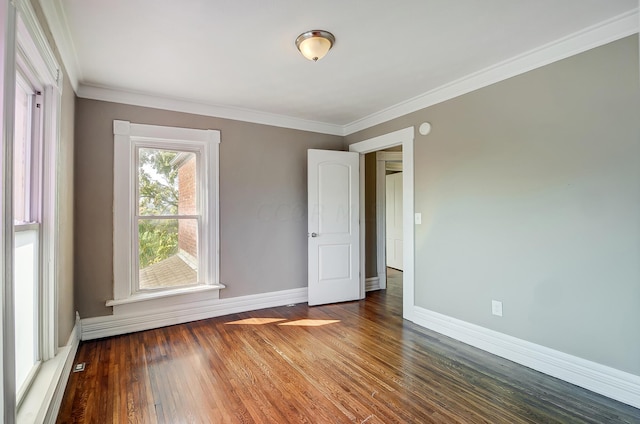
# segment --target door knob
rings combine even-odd
[[[311,235],[311,237],[318,237],[318,234],[314,232],[312,232]]]

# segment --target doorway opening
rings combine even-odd
[[[377,269],[384,267],[385,281],[380,280],[380,289],[386,289],[386,296],[396,299],[402,305],[403,263],[403,190],[402,184],[403,170],[401,145],[391,148],[376,152],[376,209],[376,235],[366,233],[367,244],[373,244],[374,240],[377,248]]]
[[[385,165],[380,166],[386,161],[377,162],[377,154],[395,154],[397,161],[398,155],[403,164],[402,175],[402,237],[401,241],[402,261],[402,290],[403,318],[413,321],[414,294],[414,233],[413,229],[414,211],[414,176],[413,161],[414,128],[410,127],[350,145],[349,151],[360,153],[360,247],[361,298],[365,297],[366,288],[372,289],[376,279],[378,280],[378,288],[387,288],[386,240],[380,243],[380,235],[386,236],[386,231],[380,228],[387,225],[376,219],[376,249],[375,260],[378,276],[369,278],[369,287],[367,287],[366,268],[368,258],[370,264],[373,257],[367,258],[366,228],[367,222],[365,214],[367,204],[365,194],[367,190],[366,183],[366,154],[376,152],[376,180],[380,174],[386,175]],[[376,193],[386,189],[385,184],[376,184]],[[399,152],[380,152],[394,147],[402,150]],[[376,212],[381,208],[380,201],[376,203]]]
[[[365,270],[366,274],[366,291],[387,290],[385,295],[394,297],[398,303],[402,304],[403,248],[403,178],[402,145],[365,154],[365,206],[366,232],[365,236],[366,246]]]
[[[390,149],[376,152],[376,195],[375,199],[376,207],[376,232],[375,242],[377,246],[377,264],[379,272],[384,271],[384,267],[403,271],[403,265],[403,167],[401,146],[397,146]],[[373,243],[373,237],[368,237]]]

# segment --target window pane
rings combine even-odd
[[[140,290],[164,288],[196,284],[198,283],[198,219],[140,219],[138,223],[139,273],[139,286]]]
[[[139,148],[138,153],[138,176],[139,214],[143,216],[166,215],[192,215],[197,213],[196,182],[196,154],[188,152],[147,148]]]
[[[31,137],[30,124],[31,94],[26,92],[19,83],[16,87],[15,110],[14,149],[14,169],[13,174],[14,184],[14,223],[24,223],[31,222],[31,215],[29,210],[30,188],[30,147]]]
[[[16,375],[16,386],[19,390],[25,382],[28,375],[38,359],[36,353],[36,336],[37,308],[36,308],[38,272],[38,230],[29,230],[27,231],[16,231],[15,236],[15,243],[14,270],[15,286],[14,297],[15,301]]]

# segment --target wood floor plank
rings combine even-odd
[[[366,300],[311,308],[306,305],[267,309],[82,343],[75,361],[87,363],[85,372],[71,374],[57,421],[63,423],[495,423],[640,423],[640,410],[609,399],[479,350],[403,320],[400,274],[390,272],[387,290],[369,293]]]

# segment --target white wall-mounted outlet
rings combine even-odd
[[[503,315],[503,311],[502,302],[500,301],[492,300],[492,314],[497,316],[501,316]]]
[[[421,213],[415,213],[415,223],[416,225],[420,225],[422,222],[422,220]]]

